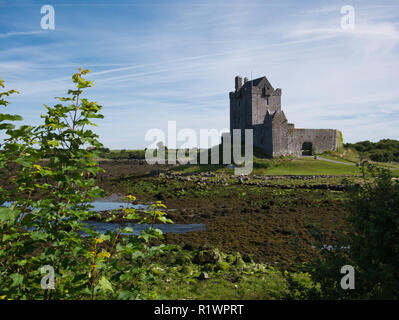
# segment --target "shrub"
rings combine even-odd
[[[378,142],[374,143],[369,141],[364,141],[358,142],[354,144],[347,144],[346,146],[356,149],[360,153],[362,157],[372,159],[370,160],[381,162],[399,161],[399,141],[395,140],[387,139],[383,139]]]
[[[399,182],[392,179],[390,170],[379,168],[367,163],[362,163],[361,168],[363,175],[363,184],[357,184],[347,181],[345,182],[348,190],[349,199],[347,205],[350,214],[347,219],[350,226],[350,231],[348,235],[343,235],[339,245],[334,246],[334,250],[323,250],[322,260],[315,264],[313,275],[320,282],[324,297],[331,298],[348,298],[399,299],[399,293],[399,205]],[[348,264],[355,268],[356,290],[342,290],[339,285],[341,277],[340,268]],[[342,248],[349,248],[347,251]]]
[[[142,216],[137,214],[134,209],[127,206],[124,210],[124,214],[133,221],[148,223],[152,226],[137,236],[133,236],[131,228],[100,234],[83,223],[95,215],[90,204],[94,197],[104,196],[104,191],[95,185],[94,176],[101,170],[95,160],[102,145],[98,140],[98,136],[88,128],[94,124],[91,120],[102,118],[100,105],[83,97],[83,90],[94,85],[82,77],[90,71],[80,69],[72,78],[76,87],[68,91],[68,97],[58,97],[59,103],[53,107],[45,106],[48,112],[42,116],[45,123],[37,127],[23,126],[16,128],[12,121],[21,120],[20,116],[0,113],[0,130],[5,130],[6,137],[0,157],[0,172],[2,185],[0,187],[0,205],[9,202],[10,206],[0,206],[0,296],[4,299],[79,299],[111,298],[129,299],[152,294],[151,292],[144,293],[140,291],[140,284],[150,279],[139,262],[139,258],[145,258],[167,249],[166,246],[150,247],[150,239],[162,237],[162,232],[152,227],[156,222],[167,223],[172,222],[165,217],[164,205],[158,201]],[[49,266],[54,269],[55,279],[54,288],[45,283],[45,290],[41,288],[43,266]],[[2,98],[17,92],[12,90],[0,93],[0,105],[7,106],[8,102]],[[132,196],[127,196],[125,200],[131,203],[136,199]],[[121,237],[122,232],[132,235],[127,237]],[[0,86],[5,87],[2,80]]]

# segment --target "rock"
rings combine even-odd
[[[208,250],[210,251],[201,251],[194,257],[193,262],[197,264],[205,264],[209,263],[212,264],[216,263],[220,261],[220,257],[219,253],[213,250]]]
[[[201,280],[205,280],[209,279],[209,275],[207,273],[203,272],[199,275],[198,279]]]

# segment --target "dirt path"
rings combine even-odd
[[[335,163],[354,166],[357,164],[354,163],[346,162],[335,160],[325,158],[318,156],[317,155],[317,160],[321,160]],[[388,168],[391,170],[399,170],[399,168]]]

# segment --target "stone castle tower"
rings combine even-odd
[[[284,113],[281,109],[281,96],[282,92],[280,88],[273,89],[273,87],[265,76],[249,81],[245,77],[243,84],[241,76],[235,77],[235,91],[229,93],[230,103],[230,134],[233,129],[253,129],[253,138],[254,146],[264,150],[269,156],[301,155],[310,154],[314,151],[321,153],[328,150],[335,150],[341,145],[342,137],[341,132],[335,129],[296,129],[293,123],[288,123],[287,119]],[[242,130],[242,142],[244,142],[244,130]]]

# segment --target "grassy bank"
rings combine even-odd
[[[153,291],[154,298],[163,299],[230,299],[234,300],[257,299],[301,299],[316,295],[319,291],[318,285],[312,281],[309,273],[299,272],[285,272],[274,266],[254,262],[249,256],[242,256],[238,253],[226,254],[216,249],[194,250],[184,250],[177,246],[175,251],[151,261],[146,262],[148,270],[154,275],[155,282],[144,288],[148,292]]]

